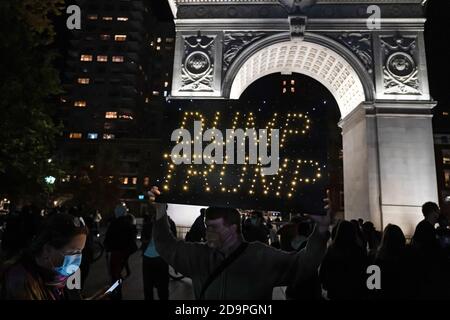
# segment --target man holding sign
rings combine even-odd
[[[275,249],[259,242],[247,242],[242,238],[240,215],[236,208],[210,207],[205,212],[206,236],[207,243],[188,243],[182,240],[176,240],[170,232],[167,217],[167,205],[154,202],[157,213],[153,231],[156,248],[163,259],[181,273],[192,279],[195,299],[220,300],[267,300],[272,298],[273,287],[284,286],[296,283],[308,277],[317,270],[325,253],[329,232],[330,216],[311,216],[316,225],[305,248],[299,252],[289,253]],[[153,187],[149,194],[151,199],[157,198],[159,191],[157,187]]]

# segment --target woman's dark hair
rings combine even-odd
[[[352,222],[346,221],[344,220],[339,223],[334,240],[333,241],[333,247],[347,248],[352,247],[357,245],[357,236],[354,224]]]
[[[332,228],[331,235],[331,240],[334,241],[334,239],[335,239],[338,227],[342,220],[338,220]]]
[[[386,226],[384,231],[380,246],[377,253],[377,258],[385,259],[386,258],[398,257],[406,247],[406,240],[404,235],[400,227],[396,225],[390,224]]]
[[[429,216],[430,214],[434,212],[438,212],[440,211],[439,207],[436,203],[432,202],[426,202],[422,207],[422,212],[425,218]]]
[[[58,213],[46,219],[43,223],[41,228],[33,240],[29,250],[31,254],[36,255],[41,252],[45,244],[47,244],[57,249],[59,249],[67,245],[76,236],[81,234],[88,235],[88,230],[82,218],[72,216],[72,215],[64,213]]]

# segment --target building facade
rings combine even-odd
[[[156,183],[158,163],[161,154],[159,132],[167,93],[170,89],[171,65],[174,43],[173,26],[163,26],[154,15],[149,1],[100,0],[95,2],[78,0],[76,4],[80,6],[82,15],[81,30],[72,30],[69,35],[70,39],[63,79],[65,93],[61,98],[60,116],[64,126],[64,133],[59,145],[59,156],[67,175],[63,180],[62,190],[76,197],[80,179],[99,185],[106,184],[115,185],[114,191],[107,189],[110,196],[105,198],[105,204],[124,200],[135,214],[140,212],[143,203],[142,196],[150,185]],[[170,67],[165,67],[165,59]]]

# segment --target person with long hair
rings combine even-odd
[[[46,220],[29,247],[24,252],[8,261],[3,266],[0,275],[0,298],[8,300],[65,300],[67,296],[64,289],[68,278],[79,269],[82,257],[81,253],[84,248],[88,231],[82,219],[68,214],[56,214]]]

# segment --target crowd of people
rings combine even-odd
[[[154,287],[160,300],[169,300],[169,266],[191,279],[195,299],[271,299],[273,287],[285,287],[286,298],[291,300],[418,299],[450,299],[450,232],[448,221],[435,203],[425,203],[422,208],[424,219],[417,226],[411,239],[407,239],[399,225],[388,224],[383,231],[376,230],[373,223],[361,220],[337,221],[330,225],[330,216],[295,216],[283,223],[279,218],[273,221],[259,211],[243,216],[234,208],[212,207],[202,210],[183,240],[178,238],[175,224],[167,215],[165,205],[153,201],[144,216],[139,242],[135,217],[121,204],[117,207],[104,235],[103,243],[107,259],[107,270],[111,283],[130,276],[129,257],[139,251],[142,256],[142,277],[145,300],[154,300]],[[83,288],[93,259],[92,244],[99,232],[101,217],[98,211],[86,210],[80,207],[54,209],[45,214],[36,207],[30,206],[9,214],[2,238],[0,281],[0,299],[52,300],[67,299],[122,299],[121,285],[107,295],[104,287],[91,297],[84,297],[81,290],[68,292],[66,282],[77,269],[81,270]],[[373,264],[380,269],[381,288],[372,289],[367,286],[368,268]],[[150,193],[154,199],[158,193],[157,189]]]

